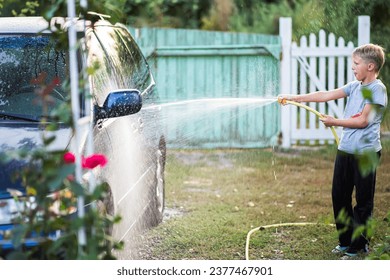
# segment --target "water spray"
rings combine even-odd
[[[286,98],[278,97],[278,102],[283,105],[287,104],[291,104],[305,109],[313,113],[319,117],[319,119],[322,119],[324,115],[314,109],[306,105],[302,104],[301,103],[285,99]],[[336,141],[337,145],[339,144],[339,138],[334,127],[332,125],[330,128]]]

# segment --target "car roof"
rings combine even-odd
[[[49,25],[47,21],[42,17],[0,17],[0,33],[37,33],[47,29]]]
[[[55,17],[51,19],[50,23],[42,17],[38,16],[29,16],[27,17],[0,17],[0,33],[9,33],[13,34],[18,33],[37,33],[42,32],[49,33],[50,31],[48,28],[50,24],[51,29],[56,29],[56,27],[61,26],[66,29],[70,24],[69,18],[59,17]],[[112,26],[113,25],[102,17],[99,21],[94,23],[94,25],[108,25]],[[83,21],[78,20],[77,23],[77,29],[80,31],[84,29]],[[87,21],[86,26],[91,25],[91,22]],[[115,24],[119,26],[119,24]]]

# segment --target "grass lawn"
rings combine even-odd
[[[157,227],[145,233],[139,252],[139,259],[178,260],[186,259],[205,260],[236,260],[245,259],[247,243],[249,259],[324,260],[330,260],[340,258],[329,252],[337,243],[337,235],[333,223],[331,196],[331,185],[336,146],[307,149],[293,149],[286,151],[271,149],[175,150],[169,150],[166,168],[166,208],[167,218]],[[380,168],[378,168],[374,218],[375,225],[371,245],[370,257],[375,258],[383,243],[388,243],[389,227],[388,215],[390,206],[390,141],[385,139]],[[250,242],[246,243],[248,232],[254,228],[279,223],[315,223],[316,225],[274,227],[254,232],[250,237]]]

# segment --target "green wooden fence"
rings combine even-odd
[[[279,91],[280,40],[278,36],[255,34],[216,32],[193,30],[150,28],[134,29],[130,28],[152,68],[156,80],[157,88],[161,101],[161,111],[163,116],[168,146],[174,148],[216,148],[220,147],[243,148],[266,147],[275,144],[280,128],[280,108],[276,102],[266,105],[258,98],[276,97]],[[231,102],[223,98],[240,98],[241,103]],[[174,106],[169,104],[184,101],[186,105]],[[230,103],[230,106],[217,106]]]

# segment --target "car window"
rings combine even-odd
[[[111,63],[107,56],[98,39],[93,31],[89,30],[87,33],[88,62],[88,66],[95,69],[90,77],[90,82],[92,89],[94,99],[95,97],[95,101],[98,105],[102,106],[108,94],[113,90],[117,89],[117,82],[115,77],[116,75],[112,71]]]
[[[151,78],[149,68],[142,54],[135,43],[123,29],[110,26],[97,26],[93,31],[88,34],[89,65],[93,65],[93,63],[98,62],[99,67],[92,76],[92,86],[99,105],[102,105],[109,92],[118,89],[126,88],[129,89],[138,89],[141,93],[151,84]]]
[[[66,93],[62,90],[61,83],[66,79],[66,53],[56,49],[55,45],[48,36],[38,35],[22,35],[0,35],[0,112],[37,116],[48,115],[51,110],[66,100]],[[44,107],[42,103],[42,95],[48,96]]]
[[[144,57],[143,56],[141,51],[136,43],[127,30],[120,28],[115,29],[122,41],[121,47],[123,48],[123,52],[130,54],[126,59],[122,60],[125,66],[131,59],[134,63],[132,69],[132,82],[137,85],[139,90],[142,92],[150,85],[151,81],[151,74],[148,66]]]

